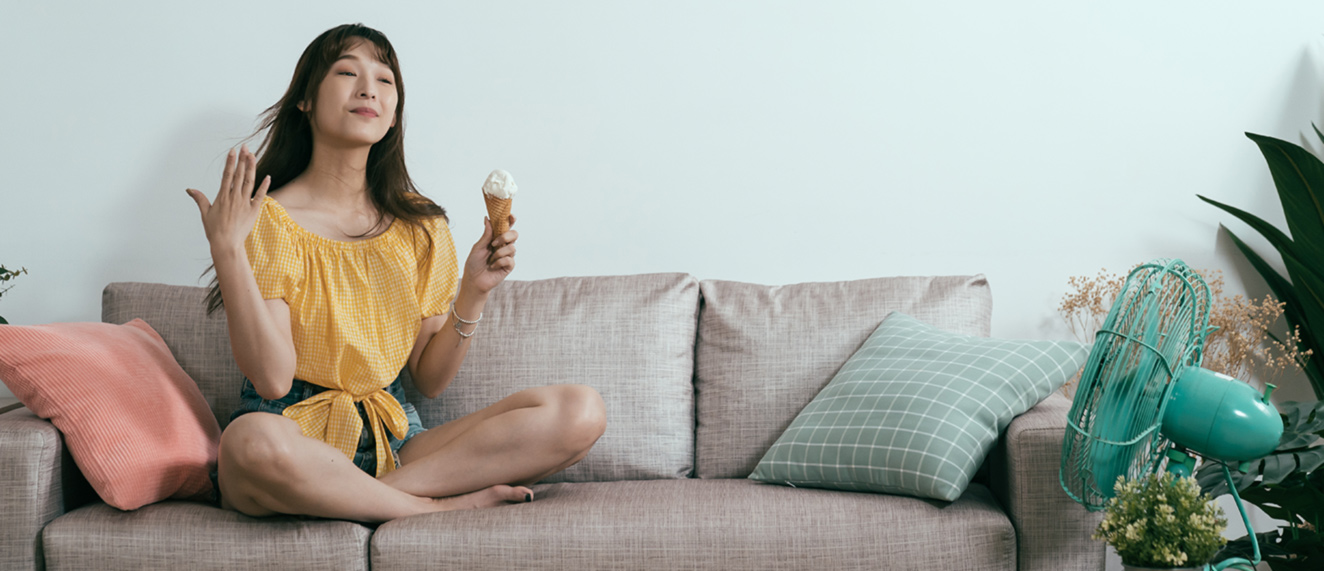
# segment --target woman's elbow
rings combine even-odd
[[[275,400],[285,396],[291,391],[295,372],[293,365],[282,363],[266,367],[261,370],[250,372],[243,372],[252,384],[258,395],[267,400]]]
[[[256,378],[250,376],[249,379],[257,393],[264,399],[271,400],[276,400],[282,398],[288,394],[292,387],[293,379],[293,375],[265,376],[260,375]]]
[[[439,382],[429,379],[425,376],[415,376],[411,370],[411,376],[414,380],[415,388],[425,397],[429,399],[434,399],[439,397],[448,383]]]
[[[420,393],[428,399],[435,399],[441,395],[442,389],[439,387],[428,387],[424,388],[416,386]]]

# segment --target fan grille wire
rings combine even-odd
[[[1171,388],[1185,366],[1198,366],[1208,326],[1210,295],[1208,286],[1200,276],[1178,260],[1160,260],[1139,266],[1131,272],[1096,338],[1069,415],[1060,477],[1063,487],[1071,497],[1092,511],[1101,509],[1114,494],[1113,486],[1119,475],[1131,480],[1157,469],[1170,443],[1160,435],[1161,422]]]

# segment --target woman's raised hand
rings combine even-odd
[[[194,189],[185,190],[199,207],[207,238],[213,250],[220,248],[243,248],[245,240],[255,224],[270,183],[270,176],[265,177],[255,195],[253,191],[256,166],[256,158],[244,145],[239,150],[231,149],[228,154],[220,188],[213,203],[209,203],[204,193]]]
[[[473,247],[465,263],[464,280],[474,286],[480,293],[487,294],[504,280],[514,269],[515,242],[518,238],[518,233],[512,229],[499,236],[494,237],[491,222],[485,217],[484,234]],[[513,228],[516,218],[512,213],[509,217],[509,225]]]

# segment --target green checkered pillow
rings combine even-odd
[[[891,313],[818,395],[800,413],[766,453],[749,478],[765,482],[797,486],[901,494],[952,501],[961,495],[1001,433],[1014,417],[1025,412],[1063,385],[1084,364],[1088,351],[1078,342],[1001,340],[947,333],[901,313]]]

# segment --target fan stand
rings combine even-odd
[[[1230,471],[1226,463],[1218,460],[1211,460],[1216,462],[1221,466],[1231,494],[1235,501],[1253,548],[1253,560],[1247,560],[1243,558],[1231,558],[1216,564],[1208,563],[1203,566],[1205,570],[1221,571],[1227,569],[1235,569],[1239,571],[1255,571],[1256,567],[1262,560],[1257,538],[1244,507],[1244,503],[1239,496],[1235,482],[1231,478]],[[1195,464],[1195,457],[1187,450],[1173,445],[1167,452],[1167,471],[1178,477],[1189,477],[1193,475]]]

